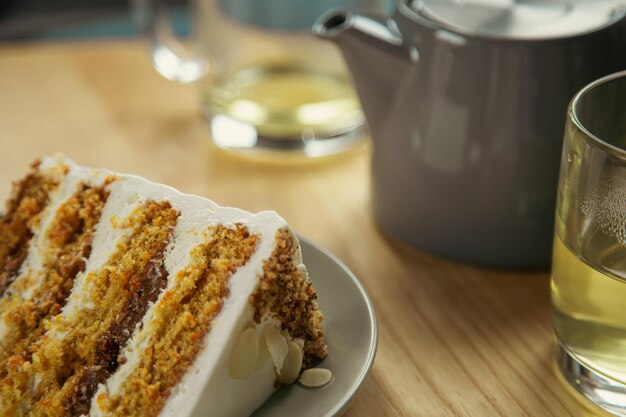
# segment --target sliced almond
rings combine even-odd
[[[267,326],[265,332],[265,339],[269,352],[274,364],[277,374],[279,375],[289,351],[286,339],[285,339],[277,328],[273,326]]]
[[[304,345],[305,343],[303,339],[299,338],[294,338],[292,341],[297,344],[300,348],[302,350],[304,350]]]
[[[259,345],[255,329],[251,327],[244,330],[242,334],[240,335],[230,356],[229,367],[230,377],[237,379],[246,379],[255,369],[259,354]]]
[[[287,330],[282,329],[281,331],[280,331],[283,336],[288,342],[293,340],[291,336]]]
[[[269,359],[270,354],[266,343],[263,335],[262,334],[261,339],[259,342],[259,352],[257,362],[255,367],[255,371],[257,371],[261,369]]]
[[[332,373],[330,370],[323,368],[312,368],[304,371],[300,376],[299,381],[303,386],[312,388],[319,387],[326,385],[332,378]]]
[[[302,351],[299,345],[295,343],[290,341],[288,342],[289,352],[280,373],[278,377],[279,382],[286,384],[293,384],[297,378],[300,372],[302,366],[302,362],[303,358]]]

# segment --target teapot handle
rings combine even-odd
[[[184,83],[194,82],[207,73],[208,63],[206,57],[184,45],[174,33],[166,0],[133,0],[133,8],[142,34],[149,39],[153,65],[157,72],[167,79]]]

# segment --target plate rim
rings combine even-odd
[[[374,364],[378,348],[378,323],[373,303],[365,288],[356,275],[339,257],[318,243],[302,234],[297,233],[298,239],[306,243],[326,256],[340,267],[350,279],[357,289],[359,293],[364,300],[366,305],[371,326],[370,346],[364,366],[360,373],[350,388],[342,398],[326,415],[330,417],[339,417],[350,407],[356,395],[362,387]],[[315,286],[315,282],[312,278],[313,285]]]

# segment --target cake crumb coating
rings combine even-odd
[[[310,281],[294,262],[294,258],[299,247],[294,236],[285,228],[277,231],[275,248],[270,258],[264,262],[262,278],[257,291],[250,296],[250,302],[255,310],[255,320],[258,324],[265,315],[269,315],[279,320],[283,330],[287,331],[292,338],[299,338],[304,340],[303,357],[303,369],[312,367],[326,356],[327,350],[322,328],[323,315],[318,306],[316,293]]]

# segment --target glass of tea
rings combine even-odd
[[[626,72],[620,72],[598,80],[586,87],[575,96],[569,106],[559,183],[553,254],[551,286],[553,309],[553,322],[557,340],[557,362],[564,377],[576,390],[604,409],[617,415],[626,414]]]
[[[191,0],[190,5],[194,34],[184,44],[172,34],[164,0],[138,0],[136,4],[144,30],[150,37],[155,69],[166,78],[182,82],[196,82],[200,91],[202,112],[209,124],[211,139],[217,146],[250,155],[293,154],[316,157],[334,154],[347,150],[362,140],[365,121],[358,99],[340,54],[334,45],[315,38],[310,31],[316,18],[329,9],[339,6],[355,7],[383,13],[386,0]]]

